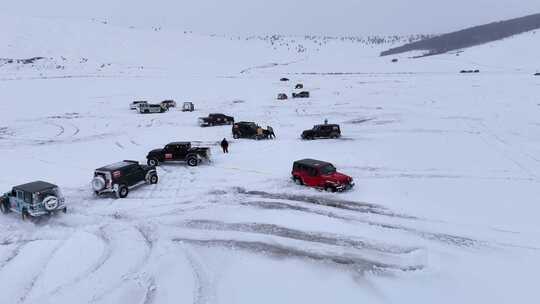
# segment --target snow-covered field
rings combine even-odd
[[[3,192],[18,184],[40,179],[61,185],[68,202],[68,213],[24,223],[14,213],[0,216],[0,303],[461,303],[533,303],[537,297],[535,280],[540,270],[539,186],[540,182],[540,77],[533,77],[537,65],[538,34],[530,33],[460,53],[417,59],[401,58],[397,64],[377,54],[392,45],[373,45],[336,40],[321,43],[302,38],[289,37],[290,44],[202,35],[165,29],[125,27],[98,21],[3,18],[0,24],[7,35],[0,47],[0,57],[14,59],[45,57],[32,64],[0,59],[0,153],[2,161],[0,188]],[[126,158],[144,162],[147,151],[177,140],[198,141],[213,148],[213,163],[194,168],[178,164],[159,166],[160,184],[135,189],[127,199],[93,198],[89,185],[94,169]],[[351,192],[335,194],[299,187],[289,180],[293,160],[309,157],[329,161],[357,181]],[[273,126],[278,138],[271,141],[232,140],[230,127],[199,128],[197,117],[220,111],[236,118]],[[166,114],[141,115],[127,109],[134,99],[164,100],[193,101],[197,111],[187,114],[174,109]],[[304,142],[299,139],[301,131],[325,120],[341,124],[342,139]],[[279,92],[291,93],[294,83],[303,82],[313,98],[280,102],[274,99]],[[231,140],[230,155],[222,154],[217,144],[224,136]],[[459,75],[458,70],[479,68],[480,74]],[[279,82],[280,77],[290,77],[290,83]]]

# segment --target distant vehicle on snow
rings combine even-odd
[[[271,139],[271,133],[268,129],[264,129],[255,123],[253,122],[239,122],[233,124],[232,130],[233,138],[237,139],[242,138],[254,139],[258,140],[265,139]]]
[[[330,163],[312,159],[303,159],[294,162],[291,174],[292,176],[292,180],[297,184],[324,190],[330,192],[345,191],[353,188],[354,186],[353,178],[344,174],[337,172],[336,168]]]
[[[176,102],[173,100],[165,100],[161,102],[160,105],[168,109],[173,108],[177,106]]]
[[[337,138],[341,137],[341,132],[339,124],[323,124],[319,125],[315,125],[312,129],[303,131],[300,138],[307,140],[313,140],[319,138]]]
[[[138,107],[139,113],[143,114],[158,113],[163,113],[169,110],[168,109],[166,106],[165,106],[161,104],[140,104]]]
[[[304,88],[303,84],[299,83],[295,85],[295,89],[303,89]]]
[[[397,63],[398,61],[397,57],[396,59],[395,57],[393,60],[392,58],[392,63]]]
[[[137,101],[133,101],[130,105],[130,109],[133,110],[137,110],[139,106],[139,105],[143,104],[147,104],[148,102],[146,101],[141,100]]]
[[[480,70],[476,69],[477,70],[461,70],[460,73],[480,73]]]
[[[535,76],[540,76],[540,72],[538,72],[533,75]]]
[[[277,99],[280,100],[287,100],[288,98],[287,94],[283,93],[279,93],[281,94],[278,94]]]
[[[280,81],[285,82],[290,80],[287,78],[281,78]]]
[[[218,113],[212,113],[205,117],[201,117],[197,120],[199,120],[199,125],[202,127],[214,126],[225,125],[231,125],[234,123],[234,119],[232,116],[228,116],[224,114]]]
[[[193,102],[184,102],[182,106],[182,111],[185,112],[191,112],[195,110],[195,108]]]
[[[151,150],[147,156],[147,164],[150,166],[159,166],[160,163],[172,161],[179,161],[186,162],[190,166],[197,166],[204,161],[210,161],[210,147],[192,147],[191,142],[173,142],[168,144],[164,148]]]
[[[310,93],[307,91],[301,91],[303,92],[296,93],[292,93],[292,97],[295,98],[308,98],[310,97]]]
[[[154,166],[141,165],[136,161],[125,160],[120,162],[112,164],[96,169],[94,173],[94,177],[91,184],[93,190],[96,195],[100,195],[109,193],[114,195],[118,198],[124,198],[128,196],[130,190],[145,184],[158,184],[158,177],[156,169]]]
[[[2,213],[14,212],[20,214],[23,220],[27,220],[31,217],[38,217],[46,215],[50,215],[60,211],[64,213],[68,212],[65,203],[65,199],[58,186],[44,181],[35,181],[32,182],[13,187],[11,191],[0,197],[0,209]]]

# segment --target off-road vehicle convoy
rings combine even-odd
[[[258,140],[263,139],[271,139],[271,133],[268,129],[264,129],[255,123],[253,122],[239,122],[233,124],[232,130],[233,138],[237,139],[242,138],[254,139]]]
[[[308,98],[310,97],[310,93],[307,91],[301,91],[303,92],[295,93],[293,91],[292,96],[294,98]]]
[[[15,212],[21,215],[24,221],[30,217],[39,217],[45,215],[49,215],[61,211],[65,213],[67,212],[67,208],[65,204],[65,200],[58,186],[44,181],[36,181],[13,187],[11,191],[0,197],[0,210],[4,213]]]
[[[324,190],[329,192],[344,191],[354,187],[354,183],[352,178],[344,174],[337,172],[336,168],[330,163],[312,159],[303,159],[303,160],[294,161],[292,171],[292,179],[297,184]]]
[[[137,101],[133,101],[130,105],[130,109],[133,110],[138,110],[139,106],[139,105],[143,104],[147,104],[148,102],[146,101],[141,100]]]
[[[165,100],[161,102],[160,105],[163,106],[163,107],[168,109],[173,108],[177,106],[176,102],[173,100]]]
[[[184,102],[182,106],[182,111],[185,112],[193,112],[195,109],[193,102]]]
[[[179,161],[186,162],[190,166],[196,166],[205,161],[209,161],[211,153],[209,147],[192,147],[191,142],[173,142],[168,144],[164,148],[151,150],[147,156],[147,164],[152,167],[159,166],[160,163],[172,161]]]
[[[215,126],[224,125],[232,125],[234,122],[234,118],[220,113],[212,113],[205,117],[200,117],[198,120],[201,127]]]
[[[141,165],[136,161],[126,160],[112,164],[96,169],[94,173],[94,177],[91,183],[93,191],[96,195],[109,194],[113,194],[118,198],[123,198],[127,197],[130,190],[139,186],[146,184],[154,184],[158,183],[158,176],[154,166]]]
[[[144,104],[144,103],[138,105],[138,109],[141,114],[160,113],[162,113],[168,111],[168,108],[161,104]]]
[[[323,124],[319,125],[315,125],[312,129],[308,130],[304,130],[301,135],[301,139],[311,140],[321,138],[337,138],[341,137],[341,133],[340,126],[336,124]]]

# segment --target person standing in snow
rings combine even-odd
[[[223,153],[229,153],[228,150],[229,143],[228,142],[225,137],[221,142],[221,144],[220,144],[223,150]]]

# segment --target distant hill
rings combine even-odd
[[[390,49],[381,53],[381,56],[387,56],[412,51],[426,51],[425,56],[441,54],[450,51],[474,46],[495,41],[525,32],[540,28],[540,14],[529,15],[529,16],[477,26],[419,41],[406,44],[402,46]]]

